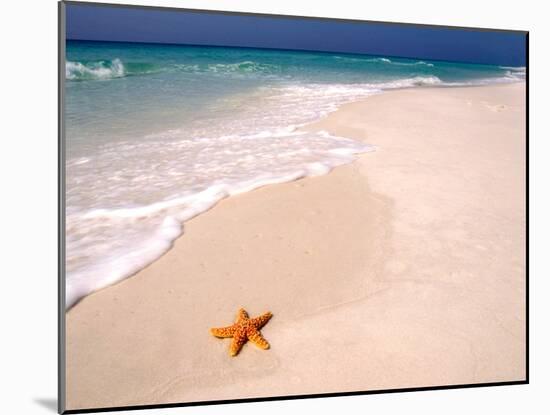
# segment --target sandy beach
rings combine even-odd
[[[335,169],[330,174],[271,186],[226,199],[185,224],[185,233],[167,254],[132,277],[88,296],[67,312],[67,409],[354,391],[521,380],[525,379],[525,281],[526,275],[525,224],[525,82],[505,85],[461,88],[418,88],[387,92],[345,106],[309,127],[376,145],[376,151],[363,154],[353,163]],[[245,307],[253,317],[269,310],[275,315],[261,331],[272,346],[267,352],[247,343],[237,358],[228,356],[229,341],[211,337],[209,328],[231,324],[239,307]]]

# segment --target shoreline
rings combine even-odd
[[[524,201],[524,146],[525,82],[477,87],[426,87],[389,91],[347,104],[304,129],[322,130],[377,146],[377,151],[359,155],[358,159],[325,175],[264,187],[219,201],[213,208],[185,223],[186,231],[166,254],[133,276],[89,295],[67,311],[67,392],[69,409],[112,405],[129,405],[390,388],[522,379],[524,347],[524,285],[524,208],[518,201]],[[254,315],[270,310],[275,317],[262,331],[273,347],[268,353],[247,345],[235,360],[227,359],[227,342],[209,337],[208,327],[230,323],[240,305]],[[326,331],[327,323],[337,334]],[[480,280],[481,271],[490,275]]]
[[[155,254],[151,256],[152,260],[148,261],[143,265],[140,265],[137,270],[133,270],[126,275],[114,278],[114,282],[82,295],[78,294],[71,296],[67,296],[67,302],[64,310],[67,312],[87,296],[121,282],[128,278],[130,278],[160,259],[171,250],[178,239],[184,236],[186,224],[195,217],[204,213],[215,207],[223,200],[229,197],[239,196],[241,192],[236,194],[228,194],[209,205],[206,209],[194,214],[180,223],[181,230],[168,246],[161,249]],[[496,87],[517,84],[526,82],[519,80],[507,82],[497,82],[488,84],[474,85],[421,85],[414,87],[407,86],[386,90],[382,90],[369,96],[359,98],[356,100],[342,104],[337,108],[325,114],[321,115],[319,119],[298,126],[297,131],[316,131],[316,128],[311,128],[342,108],[348,105],[365,101],[374,96],[382,94],[400,91],[448,88],[461,88]],[[265,183],[241,193],[248,193],[263,187],[268,186],[291,182],[317,176],[317,174],[305,174],[293,179],[276,179],[269,183]],[[355,153],[356,158],[360,157],[365,154],[376,150],[376,148],[363,140],[358,140],[352,137],[342,136],[338,138],[352,139],[372,147],[373,148],[360,153]],[[356,160],[335,167],[331,167],[329,171],[320,175],[330,174],[336,168],[355,162]],[[204,190],[207,194],[210,189]],[[81,292],[81,289],[74,289]]]

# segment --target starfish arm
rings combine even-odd
[[[231,356],[236,356],[239,352],[246,341],[247,339],[246,333],[247,332],[238,330],[234,333],[232,342],[231,343],[230,347],[229,352]]]
[[[270,346],[268,342],[263,337],[259,331],[255,329],[251,329],[247,334],[248,339],[253,343],[262,349],[268,349]]]
[[[249,316],[245,309],[244,308],[240,308],[242,309],[239,309],[237,317],[237,321],[245,320],[249,318]]]
[[[258,317],[254,318],[250,320],[252,324],[256,329],[260,329],[269,321],[272,316],[272,312],[267,312],[262,315]]]
[[[233,325],[231,326],[219,328],[211,328],[210,331],[213,336],[220,338],[225,338],[232,337],[236,331],[236,327],[237,326]]]

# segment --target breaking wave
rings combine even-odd
[[[116,58],[112,60],[76,61],[66,61],[66,79],[72,81],[99,80],[104,80],[120,78],[128,76],[149,74],[157,72],[161,69],[150,63],[123,63],[120,59]]]

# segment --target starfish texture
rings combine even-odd
[[[238,312],[237,317],[237,321],[231,326],[219,328],[211,328],[210,331],[213,336],[220,338],[233,338],[230,347],[229,352],[231,356],[236,356],[239,352],[244,344],[249,340],[262,349],[269,349],[269,343],[264,339],[259,330],[269,321],[272,316],[272,312],[267,312],[260,316],[255,318],[250,318],[247,312],[242,307]]]

